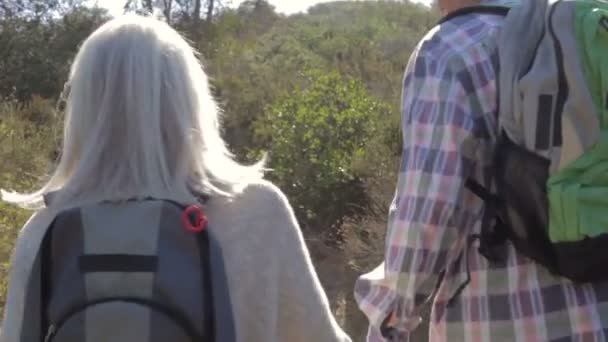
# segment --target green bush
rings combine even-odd
[[[369,95],[363,83],[359,80],[335,73],[312,72],[308,74],[311,84],[305,89],[292,92],[282,97],[273,105],[267,108],[265,118],[256,123],[258,138],[266,139],[269,143],[270,166],[273,170],[271,176],[286,192],[303,222],[313,224],[320,221],[327,222],[335,222],[352,211],[366,206],[368,202],[362,177],[369,175],[366,169],[376,167],[365,163],[377,151],[368,147],[378,145],[373,143],[378,137],[387,134],[383,124],[391,116],[390,107]]]

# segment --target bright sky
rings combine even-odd
[[[269,2],[276,7],[277,11],[282,13],[289,14],[300,12],[305,12],[310,7],[318,3],[327,2],[332,0],[270,0]],[[126,0],[96,0],[99,6],[108,8],[112,15],[116,15],[121,14]],[[233,0],[232,2],[233,6],[237,6],[243,0]],[[414,0],[414,2],[419,2],[429,4],[431,0]]]

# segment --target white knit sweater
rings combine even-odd
[[[206,210],[210,223],[223,250],[235,322],[236,338],[238,342],[311,341],[318,342],[351,341],[338,325],[331,312],[327,298],[321,286],[313,266],[301,232],[289,203],[279,189],[267,182],[260,182],[249,186],[239,195],[231,199],[216,198],[208,203]],[[26,224],[19,235],[10,273],[8,297],[3,323],[4,327],[0,333],[0,342],[31,342],[19,340],[22,313],[24,309],[24,291],[32,264],[44,233],[54,217],[50,210],[42,210],[34,215]]]

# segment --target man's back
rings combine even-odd
[[[477,250],[478,242],[469,238],[479,232],[483,203],[472,193],[464,189],[464,180],[471,175],[482,184],[487,180],[492,145],[498,132],[496,72],[498,68],[497,40],[503,20],[500,15],[470,14],[452,19],[429,33],[412,56],[405,75],[402,114],[404,141],[403,158],[397,191],[391,210],[387,240],[386,261],[375,272],[361,277],[356,285],[356,295],[361,308],[368,316],[372,324],[368,341],[382,341],[379,328],[389,313],[396,313],[396,329],[402,331],[416,327],[417,308],[433,291],[437,282],[441,284],[432,302],[429,341],[605,341],[608,337],[603,327],[608,327],[608,284],[577,286],[564,279],[553,276],[547,270],[515,252],[509,243],[507,262],[500,264],[488,262]],[[502,5],[507,1],[487,0],[483,5]],[[459,292],[469,274],[471,282]]]

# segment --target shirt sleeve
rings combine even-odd
[[[358,280],[355,289],[355,295],[361,309],[367,316],[377,336],[384,323],[388,323],[400,333],[412,331],[419,323],[418,309],[423,300],[431,294],[437,285],[442,271],[463,249],[468,230],[474,223],[479,214],[467,208],[463,201],[465,180],[473,169],[476,148],[474,107],[478,96],[472,84],[471,74],[467,71],[464,63],[452,62],[440,63],[421,55],[413,57],[406,70],[402,98],[402,123],[403,145],[400,169],[396,191],[389,213],[384,262],[375,269]]]

